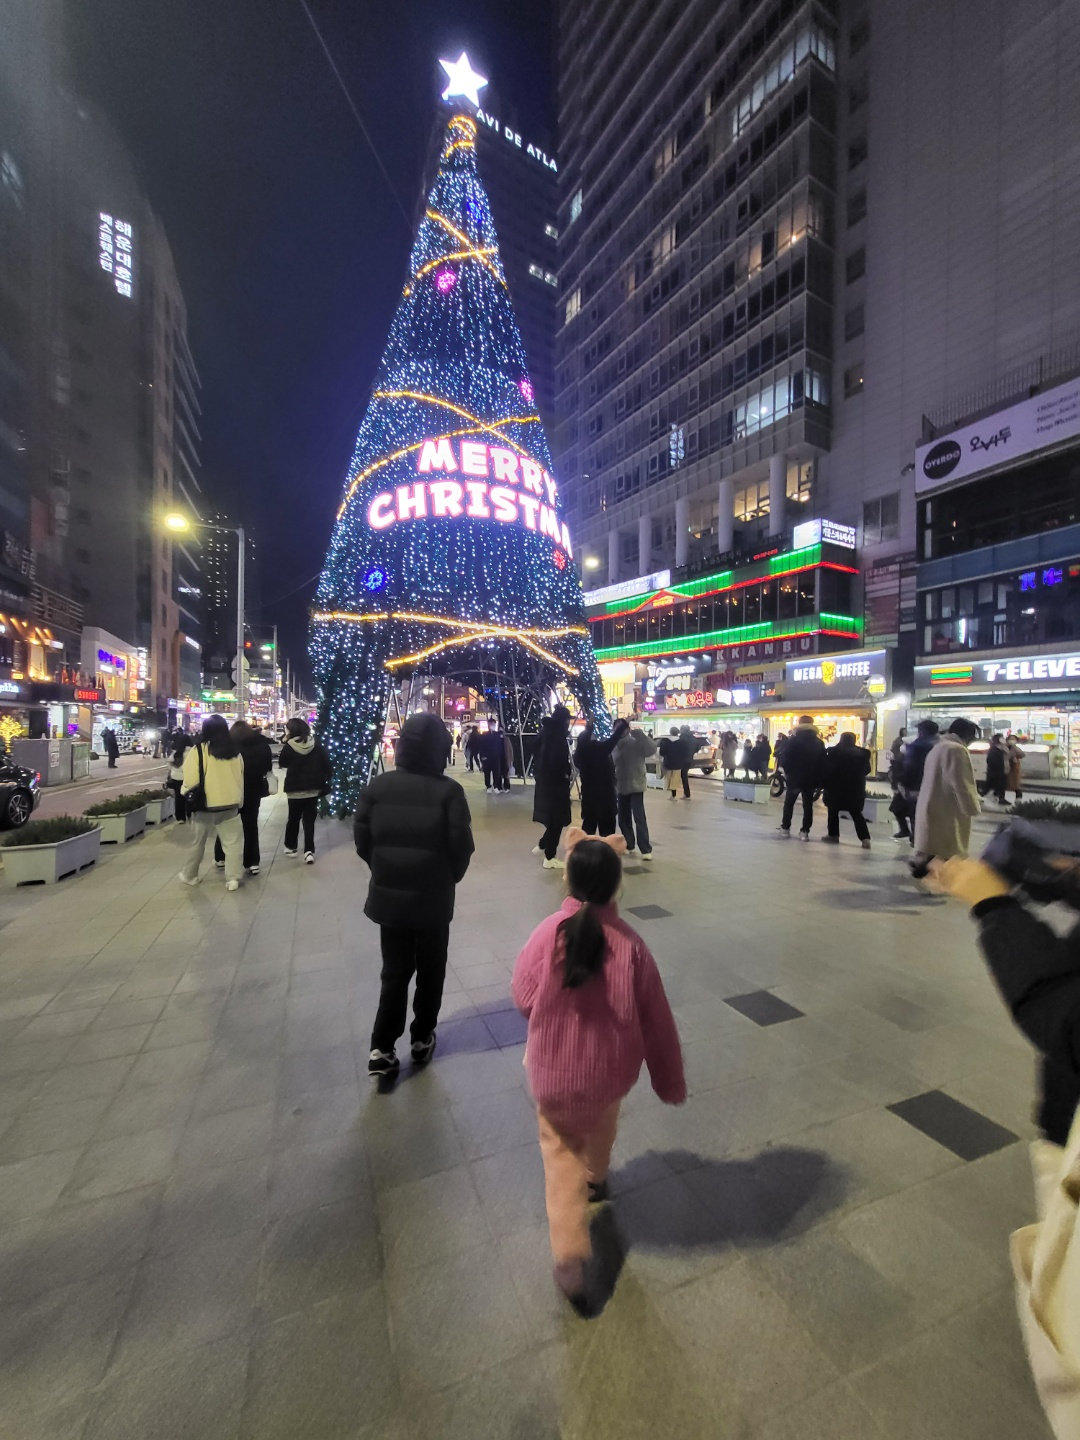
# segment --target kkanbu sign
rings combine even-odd
[[[1074,379],[955,431],[946,437],[916,448],[915,487],[917,494],[925,494],[944,484],[957,482],[1080,435],[1080,379]]]

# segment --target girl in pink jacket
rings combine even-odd
[[[687,1096],[678,1033],[654,958],[638,934],[619,917],[615,899],[621,883],[621,836],[599,841],[568,831],[566,874],[569,898],[533,932],[517,960],[513,980],[513,999],[529,1021],[525,1064],[531,1090],[537,1104],[547,1206],[556,1283],[579,1312],[588,1313],[584,1269],[591,1252],[587,1205],[607,1199],[607,1178],[620,1103],[636,1082],[644,1060],[655,1091],[664,1103],[681,1104]]]

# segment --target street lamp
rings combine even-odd
[[[588,570],[595,570],[599,568],[601,563],[599,557],[595,555],[587,555],[584,559],[584,568]]]
[[[181,533],[197,530],[205,530],[236,535],[238,539],[236,670],[237,720],[243,720],[245,705],[244,668],[245,632],[245,533],[243,527],[232,527],[191,520],[183,513],[173,512],[164,516],[164,524],[168,530]]]

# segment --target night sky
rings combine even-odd
[[[549,0],[307,0],[392,181],[392,193],[331,71],[299,0],[68,0],[67,30],[75,90],[103,108],[127,144],[144,189],[169,234],[189,312],[189,337],[202,380],[203,483],[207,498],[240,518],[257,539],[259,611],[248,611],[251,625],[279,623],[282,655],[306,665],[307,613],[372,379],[400,293],[442,76],[438,56],[456,57],[462,48],[531,133],[554,132],[552,87],[554,38]]]

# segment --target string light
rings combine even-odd
[[[319,700],[317,728],[334,761],[333,807],[344,813],[368,778],[394,687],[410,668],[440,673],[452,665],[455,677],[500,707],[510,729],[521,680],[535,701],[564,685],[604,734],[611,728],[585,616],[580,582],[562,515],[543,426],[534,409],[534,394],[500,260],[490,205],[476,170],[474,122],[456,115],[449,124],[438,171],[410,256],[408,283],[394,318],[349,469],[312,616],[311,653]],[[514,496],[531,517],[542,499],[541,525],[508,524]],[[470,488],[468,502],[426,506],[424,496]],[[461,427],[444,432],[432,414],[457,417]],[[392,499],[398,523],[387,523]],[[453,482],[431,473],[456,472]]]

